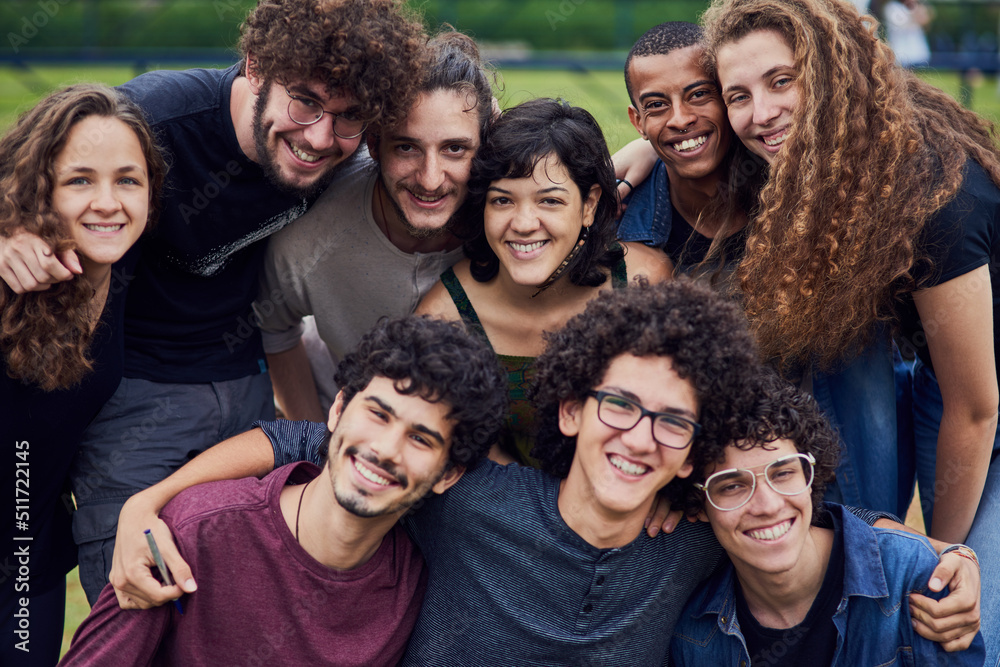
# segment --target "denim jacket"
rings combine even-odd
[[[662,247],[669,237],[672,224],[672,210],[669,192],[669,184],[664,163],[658,159],[649,177],[635,187],[626,199],[627,208],[619,223],[618,232],[619,240],[627,242],[640,242],[651,247]]]
[[[948,654],[937,644],[919,636],[912,628],[908,602],[909,593],[918,593],[939,599],[947,593],[931,593],[925,587],[939,558],[925,537],[904,532],[870,527],[841,506],[827,503],[826,507],[832,514],[834,529],[842,534],[845,561],[842,597],[833,619],[837,630],[837,645],[831,667],[870,667],[892,665],[916,665],[983,666],[986,648],[979,633],[968,651]],[[737,617],[734,586],[736,573],[732,565],[728,564],[700,587],[689,600],[675,629],[671,646],[671,665],[752,667]],[[790,628],[786,641],[793,644],[801,638]]]

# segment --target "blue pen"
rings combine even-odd
[[[172,586],[173,583],[168,570],[163,560],[154,538],[149,529],[144,530],[148,545],[158,568],[165,586]],[[179,613],[183,615],[183,609],[180,600],[176,599],[173,602]]]

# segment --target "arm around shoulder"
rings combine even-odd
[[[121,606],[126,609],[143,609],[164,604],[197,589],[189,566],[180,555],[166,525],[158,516],[163,507],[181,491],[197,484],[213,481],[265,475],[275,467],[275,454],[271,441],[261,428],[255,428],[210,448],[164,480],[132,496],[123,506],[119,518],[110,579]],[[156,566],[143,535],[147,528],[152,531],[165,562],[177,584],[163,587],[152,575],[151,568]]]

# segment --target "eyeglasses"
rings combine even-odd
[[[755,492],[757,476],[763,476],[770,488],[780,495],[789,496],[797,495],[809,489],[813,481],[815,460],[811,454],[798,453],[780,458],[766,465],[760,474],[747,469],[729,469],[717,472],[707,478],[703,484],[694,484],[695,487],[705,492],[707,498],[713,507],[721,511],[729,511],[737,509],[749,502]]]
[[[593,390],[586,393],[598,401],[597,415],[600,421],[609,427],[624,431],[631,430],[646,416],[650,417],[652,438],[660,445],[673,449],[683,450],[689,446],[700,430],[700,425],[688,419],[672,413],[651,411],[646,409],[637,402],[617,394]]]
[[[311,98],[295,95],[285,88],[285,92],[290,98],[288,109],[289,118],[297,124],[308,126],[317,123],[325,114],[333,117],[333,131],[335,135],[343,139],[352,139],[361,135],[367,127],[367,122],[354,118],[350,112],[336,114],[323,109],[317,101]]]

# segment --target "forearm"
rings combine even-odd
[[[271,442],[261,429],[256,428],[226,440],[210,448],[160,482],[134,495],[129,501],[130,506],[141,505],[157,514],[172,498],[185,489],[198,484],[225,479],[235,479],[252,476],[261,477],[274,469],[274,454]]]
[[[267,355],[268,365],[276,400],[285,416],[292,420],[305,420],[317,422],[323,422],[327,419],[320,402],[310,364],[303,341],[299,341],[294,347],[286,351]]]
[[[988,471],[997,423],[996,409],[978,417],[967,412],[956,417],[950,414],[946,404],[939,431],[938,440],[934,491],[935,497],[932,524],[928,533],[935,538],[950,543],[963,542],[968,534],[976,514]]]

